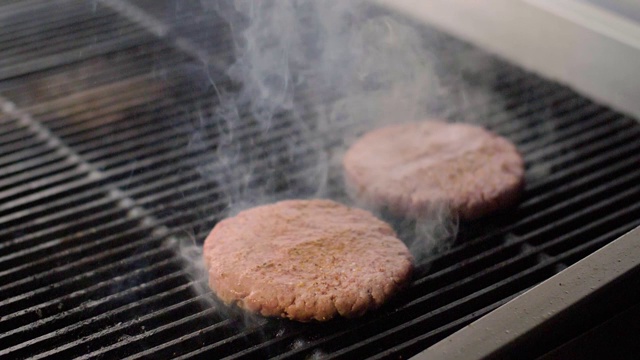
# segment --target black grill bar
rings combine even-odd
[[[93,308],[98,308],[104,304],[114,303],[110,306],[116,306],[120,303],[126,303],[134,300],[127,297],[135,296],[136,292],[145,291],[147,286],[156,286],[171,279],[177,282],[176,278],[179,273],[170,273],[163,276],[158,276],[157,280],[148,284],[143,284],[135,288],[129,289],[121,293],[112,295],[99,300],[93,301],[88,305],[82,306],[63,313],[68,316],[72,316],[75,314],[84,315]],[[29,349],[31,344],[35,345],[41,341],[48,341],[54,344],[61,341],[53,336],[47,335],[34,339],[29,343],[21,343],[21,344],[0,352],[0,356],[8,355],[17,356],[22,356],[16,352],[22,350],[23,353],[30,352],[34,352],[33,348]],[[48,354],[59,352],[75,346],[82,342],[80,339],[79,342],[66,344],[66,346],[60,347],[54,347]],[[127,277],[131,278],[144,270],[139,270],[131,274]],[[81,325],[86,325],[91,324],[86,322],[78,322],[77,319],[74,323]],[[128,305],[125,305],[119,308],[121,309],[126,306],[135,307],[135,302]],[[116,312],[110,312],[103,315],[105,316],[114,315]],[[96,321],[101,319],[95,317],[91,320]],[[55,332],[50,335],[56,335],[59,333]],[[57,321],[55,317],[50,320]],[[61,335],[65,334],[63,330]],[[41,357],[46,354],[40,354]],[[152,266],[157,268],[157,265]]]
[[[38,44],[39,41],[49,39],[59,33],[51,32],[57,30],[68,30],[80,24],[87,26],[93,25],[95,20],[102,20],[106,18],[116,19],[117,14],[113,13],[95,13],[90,17],[85,17],[88,9],[81,7],[66,7],[54,6],[46,12],[30,13],[28,18],[15,18],[16,22],[10,20],[3,22],[4,30],[0,36],[0,45],[4,46],[7,43]]]
[[[74,195],[70,195],[56,200],[35,205],[26,210],[14,211],[4,216],[0,217],[0,223],[8,227],[14,227],[13,231],[17,233],[20,229],[20,224],[24,224],[31,216],[36,217],[43,217],[66,209],[70,207],[81,205],[85,202],[95,201],[106,195],[104,192],[96,191],[96,193],[91,194],[80,192]]]
[[[30,183],[33,186],[37,188],[44,189],[73,180],[77,179],[85,175],[81,173],[63,173],[61,174],[57,174],[47,177],[43,179],[35,180]],[[8,201],[26,196],[32,193],[31,189],[26,189],[24,190],[18,187],[13,189],[0,192],[0,197],[4,200]]]
[[[158,314],[150,313],[128,322],[123,322],[116,325],[103,332],[88,336],[71,343],[69,343],[38,355],[32,358],[37,359],[47,357],[54,354],[64,356],[77,356],[80,358],[98,355],[98,354],[109,351],[112,347],[104,347],[92,353],[86,354],[83,349],[75,349],[87,342],[94,341],[98,339],[104,341],[104,337],[114,332],[131,327],[157,316]],[[181,303],[165,307],[162,312],[173,312],[178,313],[186,310],[185,308],[190,305],[195,308],[198,298],[192,298]],[[215,309],[209,309],[199,314],[184,317],[179,320],[174,321],[171,325],[183,324],[200,316],[205,316],[214,313]],[[142,335],[136,335],[124,337],[130,341],[135,341],[139,336],[144,336],[144,332]],[[164,325],[154,329],[154,332],[162,332],[168,325]]]
[[[406,331],[406,327],[414,326],[421,321],[425,321],[432,316],[437,316],[442,311],[449,311],[451,306],[454,308],[460,304],[464,304],[465,300],[473,299],[486,293],[494,290],[511,282],[516,279],[530,275],[537,270],[544,269],[548,273],[553,271],[555,265],[563,259],[561,258],[552,258],[533,267],[515,275],[509,274],[511,277],[488,288],[483,289],[465,298],[463,298],[455,303],[449,304],[443,308],[399,326],[396,328],[368,337],[363,341],[344,349],[339,352],[331,352],[331,359],[335,356],[343,355],[349,351],[359,351],[354,354],[348,354],[351,356],[357,355],[359,357],[364,355],[360,347],[370,345],[375,341],[380,341],[387,337],[393,337],[397,336],[397,332]],[[348,331],[335,333],[327,336],[322,336],[319,342],[310,343],[305,346],[283,354],[281,358],[286,358],[296,354],[307,353],[304,355],[312,355],[311,351],[323,342],[332,341],[341,342],[341,337],[345,336]],[[411,301],[407,306],[426,306],[424,302],[427,298]],[[468,316],[471,320],[476,319],[485,312],[481,309]],[[448,287],[441,290],[445,291],[448,289],[457,289],[462,284],[456,283]],[[421,331],[410,331],[412,338],[417,333],[422,335]],[[499,303],[489,305],[488,308],[492,308],[503,303],[501,300]],[[370,328],[379,330],[379,324],[375,326],[371,324]],[[480,276],[486,276],[488,272],[483,272]],[[617,236],[625,232],[620,232],[612,236]],[[608,240],[611,241],[611,235],[608,233]],[[392,316],[396,317],[399,315],[395,312]],[[401,311],[406,308],[402,308],[397,311]],[[497,269],[487,269],[490,271]],[[568,257],[568,254],[562,257]],[[467,324],[467,321],[461,325]],[[499,268],[497,270],[504,270]]]
[[[161,39],[171,42],[177,49],[186,54],[199,61],[203,61],[209,64],[215,64],[219,59],[212,55],[217,54],[226,54],[232,51],[228,47],[228,41],[223,41],[213,42],[214,46],[204,49],[196,44],[192,41],[194,37],[198,37],[198,32],[191,33],[189,37],[187,33],[177,34],[174,28],[166,25],[140,9],[129,1],[117,0],[99,0],[101,4],[106,6],[133,22],[141,25],[150,33]],[[218,25],[216,33],[229,35],[225,33],[225,25]],[[224,40],[221,36],[218,40]]]
[[[8,24],[14,24],[20,22],[24,23],[26,22],[30,22],[30,18],[28,16],[22,17],[18,17],[15,15],[23,15],[28,12],[29,15],[40,14],[44,15],[45,14],[63,16],[61,13],[56,12],[56,9],[60,10],[63,9],[63,5],[69,5],[78,0],[65,0],[57,1],[54,5],[51,1],[43,0],[10,0],[8,1],[4,1],[1,6],[0,18],[4,21],[8,19]]]
[[[155,328],[153,333],[161,333],[166,331],[169,329],[174,330],[173,328],[183,325],[185,329],[187,325],[200,319],[205,316],[214,314],[216,310],[212,308],[210,308],[199,313],[192,314],[188,316],[182,317],[178,320],[172,322]],[[85,359],[102,354],[117,348],[124,347],[129,343],[137,341],[141,339],[148,338],[150,334],[142,333],[137,335],[129,337],[124,341],[105,347],[91,353],[79,357],[79,359]],[[197,296],[184,302],[162,310],[163,313],[178,310],[182,311],[184,306],[188,304],[194,305],[197,301],[201,300]],[[149,314],[139,318],[139,321],[143,321],[154,318],[158,314]],[[223,322],[210,327],[214,328],[220,328],[227,324]]]
[[[47,47],[42,48],[40,43],[31,43],[26,46],[24,40],[12,34],[9,35],[11,41],[3,41],[0,38],[0,48],[7,57],[0,61],[0,64],[10,64],[22,59],[32,58],[34,56],[43,56],[77,47],[78,43],[83,44],[88,44],[97,37],[105,33],[115,25],[117,27],[120,34],[127,34],[136,28],[132,24],[122,21],[114,14],[110,15],[112,16],[81,23],[72,23],[65,29],[54,31],[55,29],[45,32],[41,35],[42,41],[46,41]],[[24,34],[29,38],[32,34]],[[81,37],[74,34],[82,34]]]
[[[17,124],[17,119],[14,118],[6,115],[7,114],[2,113],[1,115],[0,113],[0,120],[2,120],[0,123],[0,134],[6,135],[8,134],[12,134],[16,132],[20,132],[23,128]],[[3,112],[8,110],[2,109]]]
[[[171,284],[167,286],[168,290],[151,297],[147,297],[137,302],[133,302],[103,313],[80,322],[76,322],[66,321],[72,325],[61,328],[56,328],[55,332],[45,333],[46,329],[57,322],[64,321],[64,318],[48,317],[37,321],[31,325],[25,325],[4,334],[3,339],[13,336],[18,336],[22,333],[34,331],[34,328],[44,328],[43,335],[33,339],[33,343],[54,339],[58,336],[73,332],[100,322],[104,324],[109,324],[113,318],[124,317],[136,311],[152,305],[155,302],[163,302],[176,296],[182,292],[188,292],[192,284],[186,284],[181,281],[183,277],[182,273],[177,272],[158,278],[151,282],[143,284],[145,288],[156,287],[160,287],[164,284]],[[75,315],[80,315],[84,312],[120,298],[125,298],[131,296],[138,296],[133,293],[142,293],[145,289],[140,288],[130,291],[121,293],[98,300],[84,306],[70,310],[65,313],[65,317],[71,317]]]
[[[469,257],[471,249],[478,248],[483,250],[485,241],[489,241],[504,232],[508,233],[514,231],[519,225],[526,224],[525,219],[512,225],[508,225],[499,232],[491,233],[479,238],[464,243],[446,254],[441,255],[443,258],[436,258],[434,262],[434,267],[439,268],[438,262],[445,261],[450,264],[453,264]],[[583,183],[577,184],[589,188],[587,180],[596,180],[599,178],[610,178],[610,172],[619,166],[623,169],[631,170],[638,161],[638,158],[630,158],[627,162],[620,165],[602,169],[602,171],[591,175],[591,179],[587,178],[583,178]],[[606,154],[595,161],[592,165],[596,166],[600,163],[609,163],[610,158]],[[557,196],[563,192],[555,191],[547,196],[541,195],[549,202],[553,204],[557,202],[549,199],[552,196]],[[628,155],[637,154],[638,147],[634,146],[632,150],[629,150]],[[527,213],[526,208],[529,203],[524,202],[520,211]],[[537,205],[538,197],[530,200],[531,206]],[[571,192],[571,187],[563,188]],[[565,177],[568,175],[565,171]],[[542,215],[536,215],[537,218]],[[570,171],[569,175],[573,175]]]
[[[139,101],[143,103],[148,100],[156,98],[160,95],[158,82],[154,83],[148,82],[150,76],[146,74],[138,77],[133,77],[120,82],[107,85],[82,92],[48,102],[43,102],[23,109],[38,118],[41,122],[51,126],[54,131],[58,130],[62,127],[55,126],[56,120],[60,121],[62,117],[85,113],[91,110],[93,106],[97,106],[103,102],[108,101],[105,105],[121,106],[125,106],[129,104],[119,104],[120,101],[126,98],[132,101]]]
[[[530,216],[526,217],[514,228],[514,232],[519,233],[530,233],[527,230],[539,229],[543,222],[547,221],[560,211],[567,212],[567,208],[574,210],[584,209],[579,205],[590,204],[594,204],[596,199],[606,199],[610,202],[615,197],[607,197],[618,188],[627,188],[637,180],[638,174],[632,173],[624,173],[624,172],[615,177],[615,180],[610,182],[609,186],[601,185],[593,187],[578,183],[573,186],[583,185],[583,188],[579,196],[569,197],[560,204],[549,204],[546,210],[534,213]],[[631,166],[627,170],[634,165],[634,161],[626,161],[623,165]],[[636,166],[640,159],[636,157],[635,162]],[[595,175],[603,176],[603,174],[597,174]],[[611,173],[604,176],[611,176]]]
[[[422,347],[420,344],[426,342],[434,343],[453,333],[457,330],[485,315],[523,293],[525,291],[521,291],[511,296],[477,311],[448,324],[420,335],[411,340],[395,346],[393,350],[381,351],[372,355],[370,359],[384,359],[393,356],[394,351],[396,352],[400,349],[408,349],[412,352],[420,351]],[[348,354],[349,348],[330,355],[328,358],[335,358]]]
[[[613,214],[612,217],[618,216],[620,214]],[[504,266],[504,264],[500,264],[498,267],[499,270],[501,266]]]
[[[7,179],[13,176],[19,175],[27,171],[33,170],[39,167],[45,167],[51,165],[60,161],[64,161],[64,155],[59,151],[54,151],[43,155],[36,158],[28,159],[23,159],[19,162],[16,162],[9,165],[5,164],[3,167],[4,173],[0,177],[3,179]]]
[[[224,355],[228,355],[234,352],[239,348],[244,348],[246,342],[250,339],[260,338],[259,332],[262,330],[258,328],[251,328],[250,330],[211,344],[206,345],[201,347],[197,350],[176,358],[177,359],[189,358],[200,355],[202,353],[206,350],[216,349],[216,354]],[[173,352],[170,356],[174,356]]]
[[[37,281],[45,281],[52,284],[51,279],[60,278],[62,274],[71,274],[94,261],[104,263],[109,259],[121,260],[118,256],[122,256],[123,259],[130,255],[130,251],[134,251],[139,247],[152,243],[146,236],[151,233],[151,229],[141,229],[137,228],[124,231],[119,234],[71,248],[64,251],[59,251],[55,255],[26,263],[1,272],[0,277],[3,289],[15,286],[28,284],[30,286]],[[128,240],[135,235],[142,240],[133,241]],[[85,254],[96,251],[98,255],[90,256]],[[60,266],[50,266],[57,263],[65,263]]]
[[[535,212],[543,206],[556,203],[561,200],[568,199],[581,191],[592,188],[592,186],[605,178],[610,178],[613,176],[619,176],[623,175],[637,164],[638,158],[632,158],[613,165],[609,165],[604,171],[586,176],[578,182],[573,183],[565,188],[563,192],[557,191],[550,192],[533,199],[527,202],[527,207],[522,209],[523,214],[533,214],[535,215],[523,216],[524,220],[517,225],[519,226],[525,224],[532,219],[538,218],[543,215]]]
[[[429,295],[423,299],[413,301],[394,312],[386,314],[371,321],[357,325],[349,330],[340,330],[332,328],[330,332],[325,331],[319,334],[320,340],[306,342],[305,346],[296,348],[281,355],[287,357],[299,355],[303,352],[305,356],[311,355],[312,349],[316,348],[322,344],[324,347],[331,346],[326,343],[342,343],[345,335],[350,334],[350,336],[361,336],[364,338],[368,338],[374,334],[380,333],[381,330],[393,323],[404,323],[397,330],[406,326],[411,326],[422,321],[433,321],[453,312],[460,314],[462,309],[469,306],[469,302],[473,303],[479,299],[483,298],[490,297],[492,293],[500,291],[500,286],[506,285],[515,278],[510,278],[494,286],[488,288],[479,284],[475,286],[477,291],[452,303],[445,305],[441,308],[425,314],[420,317],[409,320],[416,313],[411,313],[420,305],[423,309],[429,304],[425,300],[430,297],[433,302],[439,297],[447,296],[447,289],[451,291],[458,291],[457,287],[453,285],[442,289]],[[200,353],[210,350],[207,346],[196,351]],[[521,276],[528,275],[537,269],[527,269],[527,273]],[[469,283],[472,279],[466,279],[463,283]],[[365,330],[374,333],[361,334]],[[411,292],[413,287],[406,292]],[[530,285],[536,284],[533,281]],[[507,276],[512,274],[510,271]],[[481,277],[477,274],[476,278]],[[456,284],[458,287],[462,284]],[[305,335],[310,336],[307,332]],[[356,333],[352,333],[355,329]]]
[[[89,295],[99,295],[107,291],[111,287],[121,286],[125,281],[143,273],[150,273],[156,270],[168,271],[172,267],[167,265],[176,265],[175,260],[160,250],[139,255],[128,259],[127,263],[114,264],[100,268],[94,273],[83,274],[63,282],[59,285],[54,287],[44,287],[5,300],[0,303],[3,315],[22,303],[28,306],[22,310],[3,316],[3,323],[9,326],[24,325],[36,320],[40,315],[39,311],[52,311],[60,304],[71,307],[80,305],[79,297]],[[105,276],[109,275],[109,271],[127,265],[134,265],[141,266],[140,263],[136,264],[136,260],[145,264],[154,259],[158,259],[158,261],[149,266],[126,273],[122,275],[89,287],[79,289],[66,287],[63,285],[76,285],[73,280],[89,279],[93,277]],[[45,294],[55,297],[46,297],[52,299],[45,302],[38,302],[36,295]],[[69,289],[68,294],[62,291]]]
[[[63,236],[67,233],[72,233],[85,227],[89,228],[94,224],[100,224],[105,219],[121,217],[127,211],[124,209],[107,207],[107,210],[100,211],[99,208],[87,210],[99,210],[92,214],[75,220],[71,220],[58,225],[48,227],[44,230],[31,233],[27,236],[5,242],[3,247],[9,254],[2,257],[3,260],[14,259],[22,255],[26,255],[20,251],[25,250],[29,252],[37,249],[41,250],[40,246],[47,244],[56,245],[56,242],[47,242],[41,243],[40,239],[48,239],[54,236]],[[69,243],[73,238],[67,237],[65,243]],[[33,259],[35,254],[29,253],[29,258]],[[105,225],[97,225],[96,230]],[[92,225],[85,225],[88,223]]]
[[[617,115],[606,112],[602,113],[602,109],[596,106],[591,106],[584,108],[576,109],[562,118],[567,122],[560,123],[558,128],[549,131],[550,136],[538,141],[533,141],[533,137],[524,130],[521,132],[523,139],[518,143],[522,144],[522,151],[526,153],[537,151],[546,154],[552,149],[558,151],[558,145],[562,144],[562,141],[558,142],[558,139],[572,139],[573,136],[577,136],[588,132],[593,129],[601,128],[604,121],[614,120]],[[625,126],[629,128],[629,124],[617,122],[612,126],[621,127]]]
[[[599,157],[594,158],[594,160],[600,160],[601,163],[604,160],[609,160],[611,159],[605,156],[607,153],[603,152]],[[592,174],[591,178],[600,178],[608,176],[606,173],[596,173]],[[212,189],[212,194],[220,191],[224,191],[224,187],[220,188]],[[638,160],[632,159],[627,161],[627,165],[631,165]],[[186,187],[187,188],[179,188],[180,191],[188,190],[190,188]],[[628,146],[628,148],[637,149],[637,146]],[[162,196],[163,193],[153,193],[157,196]],[[167,194],[171,194],[170,189],[164,193]],[[631,155],[633,152],[628,150],[627,154]],[[201,196],[208,197],[205,192],[205,194],[201,194]],[[184,201],[188,202],[192,200],[188,198]],[[192,183],[191,187],[198,186]],[[539,186],[545,185],[542,182]],[[526,207],[523,207],[523,211],[525,211]],[[216,206],[215,202],[212,206]],[[570,170],[572,169],[567,169]],[[533,201],[535,200],[530,200]]]
[[[157,357],[169,357],[177,355],[171,348],[179,348],[184,342],[195,341],[203,334],[208,334],[217,330],[223,326],[227,326],[231,325],[231,321],[227,320],[223,323],[217,324],[201,329],[196,332],[189,333],[165,343],[124,358],[123,360],[137,359],[150,356]],[[242,339],[242,337],[248,335],[247,333],[242,333],[234,336],[235,337],[228,338],[215,345],[214,347],[227,344],[235,340]]]
[[[411,341],[409,343],[424,339],[420,338],[431,338],[433,342],[439,340],[472,321],[484,315],[507,302],[519,294],[525,291],[525,289],[512,296],[491,304],[468,315],[456,321],[447,324],[429,332],[423,334],[417,339]],[[327,358],[333,359],[344,358],[347,356],[362,355],[362,347],[369,347],[367,355],[373,357],[377,356],[382,357],[384,354],[378,351],[372,352],[370,351],[379,347],[375,342],[384,341],[386,337],[395,336],[398,331],[402,331],[402,328],[395,328],[370,337],[365,340],[353,345],[331,353]],[[402,345],[407,346],[407,344]]]
[[[19,162],[23,160],[27,160],[44,155],[51,150],[47,148],[43,147],[29,148],[25,148],[18,146],[17,148],[11,149],[7,156],[3,157],[3,161],[0,162],[0,166],[4,166],[14,164]]]
[[[605,139],[608,137],[619,137],[619,132],[626,130],[633,132],[635,132],[635,128],[629,128],[628,124],[615,124],[617,125],[605,126],[594,129],[587,129],[579,133],[571,134],[572,141],[558,141],[554,144],[538,148],[531,148],[527,158],[527,160],[534,161],[542,159],[548,159],[553,158],[557,154],[568,148],[566,146],[567,144],[571,145],[570,149],[575,152],[580,148],[587,148],[593,143],[599,139]],[[611,120],[611,118],[601,117],[600,120],[605,121]]]
[[[93,219],[82,219],[86,221],[78,222],[75,227],[67,230],[74,231],[71,235],[57,241],[47,240],[47,236],[35,237],[33,243],[28,244],[24,244],[29,238],[23,238],[9,244],[4,248],[23,248],[25,249],[3,256],[0,260],[3,266],[7,268],[20,264],[20,257],[24,257],[35,260],[35,259],[47,256],[47,252],[53,250],[62,250],[71,246],[76,242],[83,240],[85,234],[80,229],[85,225],[93,225],[101,222],[110,217],[102,217],[98,216]],[[133,218],[129,219],[120,219],[106,224],[93,227],[91,231],[98,234],[107,233],[110,231],[124,231],[123,227],[129,226],[138,222],[145,222],[142,218]],[[117,209],[114,213],[106,215],[122,215],[125,211]],[[62,231],[56,231],[51,235],[57,235],[64,234],[66,229]],[[42,235],[50,235],[46,233]],[[29,247],[24,245],[32,245]]]
[[[30,147],[34,145],[39,142],[42,142],[42,140],[34,139],[35,136],[36,135],[17,131],[16,132],[12,132],[0,137],[1,144],[0,148],[3,154],[8,154],[16,150],[10,148],[16,146],[15,142],[20,142],[19,146],[22,148],[26,147]]]
[[[524,241],[530,240],[536,235],[542,234],[542,229],[533,234],[517,238],[511,238],[505,246],[498,249],[490,249],[473,256],[469,256],[467,261],[459,268],[451,265],[443,270],[435,270],[432,276],[451,276],[457,272],[464,271],[466,267],[478,267],[482,268],[482,262],[490,262],[490,257],[501,256],[506,256],[510,257],[522,250],[522,245],[531,246]],[[546,241],[533,248],[527,247],[524,249],[529,253],[534,254],[538,252],[542,252],[548,246],[544,243],[554,240],[551,236]],[[628,205],[620,210],[622,214],[633,214],[634,207]],[[615,200],[610,201],[606,201],[602,204],[591,206],[589,210],[594,210],[597,208],[602,208]],[[623,195],[631,195],[637,192],[637,189],[633,189]],[[584,233],[584,227],[572,230],[577,232]],[[599,222],[592,222],[589,226],[595,226]],[[584,212],[574,215],[574,218],[584,214]],[[610,220],[610,216],[601,215]],[[610,212],[604,212],[606,215]],[[632,223],[635,220],[630,219]],[[550,226],[545,229],[550,229]]]
[[[81,62],[44,71],[37,74],[31,74],[21,78],[7,81],[0,85],[0,90],[17,104],[23,107],[29,103],[48,101],[117,81],[146,74],[152,68],[159,78],[185,60],[184,56],[179,56],[164,44],[152,42],[146,45],[116,52],[107,59],[100,57],[89,58]]]
[[[40,314],[35,310],[42,309],[54,311],[54,305],[57,306],[61,303],[65,306],[73,307],[79,305],[82,296],[91,295],[99,295],[113,287],[121,287],[125,281],[130,280],[141,274],[159,272],[170,272],[176,268],[175,260],[169,258],[168,254],[160,251],[154,251],[141,254],[130,258],[125,262],[121,262],[102,267],[94,273],[87,273],[74,278],[78,280],[104,277],[109,275],[111,270],[117,270],[121,267],[132,265],[139,267],[134,270],[99,284],[83,288],[75,288],[70,285],[78,286],[78,284],[72,284],[72,279],[68,279],[55,286],[49,286],[37,289],[21,295],[13,297],[2,302],[3,312],[18,305],[18,302],[28,304],[28,308],[3,317],[3,323],[15,326],[18,322],[23,325],[36,320],[35,316]],[[36,295],[45,293],[54,297],[47,297],[53,300],[41,302]],[[145,268],[143,264],[152,264]]]
[[[7,79],[40,71],[54,67],[75,63],[88,58],[106,54],[138,46],[155,41],[153,37],[141,32],[123,36],[115,39],[104,41],[87,48],[81,53],[76,49],[55,53],[44,58],[28,60],[0,68],[0,79]]]
[[[15,176],[10,178],[6,178],[0,181],[0,189],[7,189],[15,186],[44,178],[48,176],[52,176],[65,171],[70,170],[75,165],[63,162],[61,163],[56,163],[47,167],[37,168],[28,172],[23,172]]]

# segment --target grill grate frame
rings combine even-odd
[[[199,118],[213,115],[218,102],[212,88],[200,85],[201,54],[213,54],[212,63],[228,61],[230,49],[224,42],[202,47],[202,36],[168,26],[159,32],[121,12],[127,8],[70,1],[0,1],[0,16],[8,21],[0,30],[0,47],[14,55],[0,61],[0,294],[0,358],[201,357],[257,358],[266,356],[293,359],[324,355],[330,358],[366,357],[382,358],[412,355],[493,309],[640,224],[637,214],[640,201],[640,126],[636,121],[592,102],[560,86],[498,61],[488,91],[500,96],[501,103],[465,103],[456,108],[442,109],[443,116],[462,121],[473,108],[488,128],[512,139],[524,153],[527,164],[527,191],[515,213],[464,226],[455,244],[419,271],[407,292],[382,309],[361,319],[313,325],[242,317],[206,306],[211,294],[194,294],[191,286],[205,282],[191,277],[166,240],[188,234],[201,241],[222,214],[229,200],[223,196],[229,185],[202,176],[198,166],[213,161],[221,129],[214,124],[200,125]],[[270,165],[287,166],[269,155],[286,152],[283,142],[297,130],[285,117],[265,136],[248,116],[235,135],[240,143],[256,142],[250,155],[261,162],[256,167],[257,180],[268,179]],[[477,51],[447,37],[443,58],[453,51]],[[120,34],[105,19],[117,19],[129,32]],[[541,120],[553,126],[552,138],[539,132]],[[205,146],[192,146],[193,131],[203,134]],[[292,188],[308,169],[302,167],[290,176]],[[320,95],[300,94],[302,101],[322,101]],[[79,39],[93,39],[88,43],[63,41],[72,33]],[[40,52],[32,52],[44,38],[48,45]],[[25,34],[24,43],[11,40],[15,33]],[[314,150],[306,147],[299,155],[303,158]]]

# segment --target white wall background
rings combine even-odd
[[[543,76],[568,85],[577,91],[600,102],[640,119],[640,20],[634,21],[635,14],[627,11],[628,16],[620,14],[626,6],[640,11],[640,1],[633,0],[372,0],[382,5],[394,9],[473,43]]]

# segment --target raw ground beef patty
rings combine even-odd
[[[524,186],[524,162],[516,147],[508,140],[477,126],[433,120],[395,125],[374,130],[364,135],[348,149],[343,159],[343,164],[346,184],[352,196],[370,206],[388,209],[391,213],[402,216],[415,217],[423,216],[435,205],[443,205],[464,220],[472,220],[516,203]]]
[[[218,223],[204,242],[204,260],[209,272],[209,284],[218,297],[227,304],[235,304],[246,310],[266,316],[277,316],[305,322],[313,320],[324,321],[336,316],[355,317],[380,306],[409,282],[413,267],[411,254],[389,225],[363,210],[349,207],[327,200],[291,200],[253,208]]]

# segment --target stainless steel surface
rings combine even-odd
[[[637,65],[640,61],[640,23],[617,12],[580,0],[491,0],[479,2],[463,0],[371,0],[386,7],[391,8],[466,40],[546,78],[566,84],[576,91],[635,117],[640,117],[640,74],[637,70]]]

